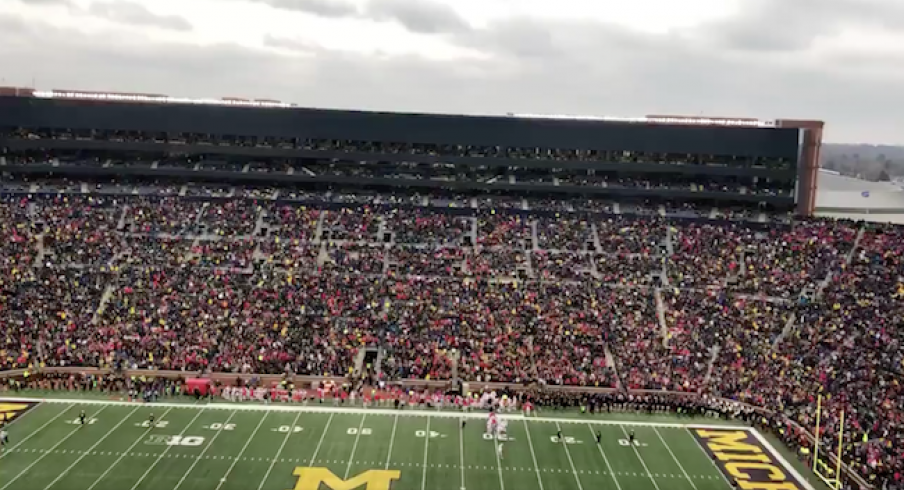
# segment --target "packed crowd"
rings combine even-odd
[[[237,199],[214,200],[185,197],[62,195],[53,197],[7,197],[0,204],[0,232],[7,238],[0,247],[0,369],[46,366],[104,366],[237,372],[349,375],[359,370],[363,349],[380,351],[374,370],[381,379],[453,379],[709,393],[783,411],[805,426],[813,427],[816,393],[826,394],[822,436],[827,444],[837,432],[837,414],[846,410],[846,454],[871,480],[900,484],[904,442],[904,391],[900,319],[904,317],[904,290],[900,275],[904,232],[894,227],[865,228],[850,222],[810,221],[769,228],[742,222],[671,222],[654,213],[646,217],[582,215],[538,216],[501,204],[475,209],[473,214],[447,213],[443,209],[390,205],[395,198],[380,195],[339,208]]]

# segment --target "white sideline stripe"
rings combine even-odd
[[[453,418],[486,419],[488,412],[471,412],[437,411],[402,409],[355,408],[308,406],[282,405],[211,403],[204,405],[194,405],[182,403],[160,402],[147,403],[105,400],[88,400],[49,398],[47,399],[18,399],[22,401],[52,403],[67,403],[72,404],[133,406],[137,404],[167,408],[183,408],[187,409],[267,411],[288,412],[299,412],[333,414],[341,413],[397,416],[415,416],[441,418]],[[726,424],[695,424],[604,420],[526,416],[519,414],[496,414],[500,417],[512,421],[520,420],[569,424],[584,424],[644,427],[739,430],[750,431],[752,427]]]
[[[749,431],[776,459],[779,462],[808,490],[814,490],[814,487],[780,454],[756,428],[750,428]]]

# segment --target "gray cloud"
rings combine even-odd
[[[356,5],[342,0],[251,0],[251,1],[268,5],[274,8],[293,11],[301,12],[328,18],[342,18],[353,17],[360,14]]]
[[[133,25],[155,27],[178,31],[192,31],[192,25],[182,17],[174,15],[159,15],[152,12],[142,5],[137,3],[126,1],[93,2],[87,10],[90,14],[116,22]]]
[[[369,0],[361,10],[355,4],[342,0],[249,0],[253,2],[264,4],[274,8],[299,12],[326,18],[338,19],[345,18],[358,18],[399,24],[410,32],[425,34],[457,33],[469,30],[470,26],[454,9],[445,4],[432,0]]]
[[[311,53],[317,51],[321,51],[321,47],[313,43],[307,41],[270,35],[269,34],[264,37],[264,45],[270,47],[284,49],[304,53]]]
[[[828,60],[821,66],[797,66],[773,63],[768,56],[709,47],[685,33],[654,37],[592,22],[564,23],[517,19],[449,38],[487,54],[487,59],[442,62],[411,56],[368,56],[332,51],[300,41],[269,36],[264,43],[280,51],[225,45],[207,46],[155,44],[139,44],[138,38],[112,44],[103,38],[0,15],[0,59],[4,60],[7,83],[27,84],[36,76],[40,87],[161,93],[194,97],[231,96],[278,99],[314,107],[489,114],[512,112],[615,115],[640,115],[653,113],[731,116],[816,118],[827,120],[827,139],[834,141],[903,144],[898,107],[904,107],[904,73],[895,60],[876,56],[860,59],[853,70],[842,58]],[[305,53],[304,63],[284,53],[285,48]]]
[[[366,7],[364,15],[375,20],[396,22],[412,32],[426,34],[449,33],[461,32],[470,30],[470,25],[450,6],[431,0],[371,0]]]
[[[846,27],[854,25],[876,27],[891,30],[899,30],[904,23],[904,4],[891,0],[758,0],[745,3],[739,15],[704,27],[713,41],[730,48],[755,51],[797,51],[806,49],[821,37],[837,35]]]
[[[41,5],[70,5],[72,1],[68,0],[18,0],[18,2],[23,4],[40,6]]]

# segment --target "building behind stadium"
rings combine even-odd
[[[824,217],[900,224],[904,224],[904,182],[873,182],[842,175],[835,171],[820,169],[815,215]]]

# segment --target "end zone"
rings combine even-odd
[[[14,422],[25,415],[30,411],[41,403],[41,400],[27,399],[0,399],[0,424],[10,424]]]
[[[728,480],[737,482],[741,488],[754,489],[797,490],[814,490],[813,486],[754,428],[736,429],[723,427],[690,429],[691,433],[702,449]]]

